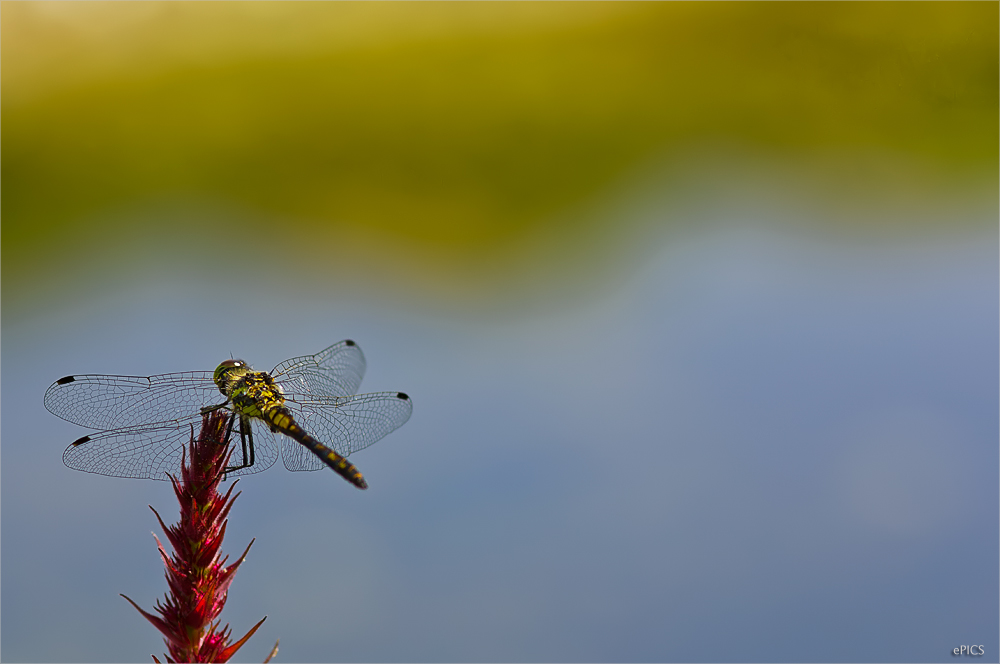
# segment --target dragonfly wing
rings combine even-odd
[[[179,478],[182,463],[192,436],[198,434],[202,419],[200,414],[186,418],[145,426],[103,432],[81,438],[66,449],[63,456],[64,463],[70,468],[98,474],[119,477],[167,480],[169,473]],[[262,471],[273,465],[277,458],[278,450],[274,436],[264,425],[254,432],[255,461],[253,466],[233,471],[232,475],[244,475]],[[238,430],[234,429],[230,437],[230,445],[233,449],[229,464],[233,466],[245,464]]]
[[[412,401],[406,394],[399,392],[381,392],[353,396],[289,400],[285,403],[293,413],[298,424],[313,437],[331,447],[344,456],[368,447],[404,424],[410,417],[412,410]],[[282,456],[285,466],[290,470],[316,470],[324,467],[323,463],[304,447],[293,440],[287,439],[282,441]]]
[[[63,454],[64,463],[70,468],[98,474],[119,477],[167,480],[167,472],[179,477],[183,454],[192,436],[192,425],[197,427],[200,417],[192,417],[159,426],[115,430],[84,437],[70,445]]]
[[[259,420],[252,420],[253,447],[253,465],[232,471],[230,475],[246,475],[260,472],[274,465],[278,457],[279,449],[275,434],[271,432],[267,425]],[[229,467],[234,467],[246,465],[247,461],[241,442],[237,422],[231,435],[231,444],[232,452],[229,462]],[[245,453],[249,455],[249,449]]]
[[[49,411],[61,418],[76,424],[94,429],[107,430],[140,427],[200,414],[200,408],[221,404],[225,399],[214,383],[211,372],[183,372],[142,377],[132,376],[90,375],[67,376],[54,383],[45,393],[44,404]]]
[[[326,467],[322,460],[303,445],[288,437],[283,437],[281,444],[281,454],[283,462],[286,468],[291,471],[312,471],[319,470]]]
[[[322,397],[342,397],[355,394],[359,388],[366,369],[366,361],[360,348],[354,341],[345,340],[326,349],[315,355],[293,358],[281,363],[271,372],[271,376],[281,385],[287,396]]]

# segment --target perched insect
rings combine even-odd
[[[74,441],[64,452],[63,461],[71,468],[104,475],[135,478],[167,479],[167,472],[177,475],[192,426],[198,426],[204,413],[223,408],[233,413],[241,444],[234,448],[227,473],[238,475],[260,472],[276,462],[279,446],[285,467],[293,471],[317,470],[326,465],[356,486],[365,489],[368,485],[356,467],[344,458],[371,445],[408,421],[413,403],[404,392],[384,392],[356,395],[367,365],[358,344],[347,339],[314,355],[288,359],[269,372],[253,371],[243,360],[225,360],[212,372],[182,372],[144,377],[99,375],[67,376],[57,381],[45,392],[44,403],[49,411],[63,419],[98,431]],[[275,434],[283,434],[279,445]]]

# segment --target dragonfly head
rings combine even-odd
[[[242,360],[236,359],[224,360],[215,370],[213,377],[215,383],[223,394],[227,394],[226,388],[233,379],[234,373],[238,375],[242,373],[246,370],[248,365]]]

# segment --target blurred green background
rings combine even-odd
[[[219,243],[268,257],[321,283],[354,273],[366,287],[462,305],[522,295],[558,273],[565,282],[601,274],[611,247],[647,232],[586,214],[612,191],[653,170],[684,187],[695,169],[709,181],[720,165],[702,155],[715,153],[791,163],[802,187],[836,202],[845,195],[904,200],[983,186],[994,189],[997,175],[997,5],[993,3],[626,4],[4,3],[2,4],[3,312],[78,296],[110,271],[124,269],[169,246],[176,270],[231,269],[218,253]],[[160,222],[136,222],[160,210]],[[86,255],[88,277],[76,268]]]

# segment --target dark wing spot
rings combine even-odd
[[[345,345],[350,346],[355,346],[356,344],[356,342],[350,339],[348,339],[344,341]]]
[[[404,400],[408,400],[410,398],[409,397],[406,393],[400,392],[397,393],[397,398]]]
[[[71,446],[78,446],[85,443],[89,442],[92,438],[88,435],[80,438],[72,443]]]
[[[75,377],[73,376],[66,376],[56,381],[56,384],[63,385],[75,381]]]

